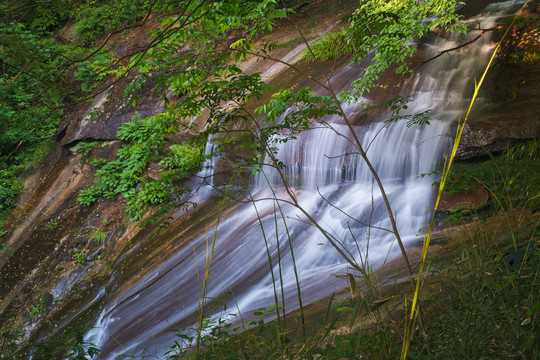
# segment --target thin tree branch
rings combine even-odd
[[[413,71],[416,71],[424,65],[434,60],[443,55],[452,51],[458,50],[467,46],[475,42],[481,38],[486,32],[494,31],[498,30],[502,28],[502,26],[496,26],[494,27],[485,29],[473,29],[479,31],[480,30],[481,32],[478,36],[467,42],[461,45],[448,49],[440,51],[437,55],[421,63],[420,65],[413,69]]]

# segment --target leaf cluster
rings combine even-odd
[[[356,63],[365,58],[371,60],[362,77],[352,82],[353,90],[343,93],[342,98],[349,101],[358,100],[364,94],[374,87],[378,86],[377,81],[382,73],[395,67],[394,71],[401,75],[411,71],[406,61],[417,51],[413,41],[419,39],[437,28],[442,28],[449,31],[467,31],[464,26],[457,24],[459,17],[455,12],[456,0],[432,0],[419,2],[414,0],[399,0],[383,1],[371,0],[365,2],[349,17],[345,19],[344,26],[337,32],[325,35],[304,52],[304,56],[312,60],[322,60],[333,59],[348,54],[353,54],[352,61]]]
[[[180,168],[189,171],[197,168],[201,162],[202,156],[202,151],[201,147],[191,144],[186,143],[182,144],[175,144],[169,147],[169,155],[162,160],[161,159],[160,165],[166,169]]]

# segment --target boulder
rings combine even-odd
[[[450,212],[458,209],[470,211],[482,208],[488,203],[489,199],[489,193],[487,189],[483,187],[479,187],[475,189],[471,189],[467,191],[461,191],[450,194],[445,193],[441,199],[439,206],[439,210],[442,211]]]
[[[534,104],[528,103],[525,111],[519,112],[520,105],[504,106],[492,106],[483,113],[466,125],[456,156],[456,160],[467,160],[486,156],[489,153],[499,152],[516,143],[540,137],[540,104]]]

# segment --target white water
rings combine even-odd
[[[310,225],[296,208],[283,201],[261,200],[275,197],[289,201],[276,171],[266,168],[255,180],[253,196],[261,201],[237,207],[235,212],[221,221],[218,228],[206,300],[218,305],[206,312],[214,317],[226,317],[232,313],[248,317],[258,308],[274,305],[274,285],[278,292],[279,304],[290,311],[298,307],[295,277],[293,271],[289,235],[292,240],[304,305],[325,297],[344,287],[344,281],[334,276],[349,271],[347,263],[314,226]],[[368,125],[353,127],[365,147],[370,144],[368,154],[383,182],[397,220],[399,230],[406,246],[417,240],[431,210],[434,178],[418,176],[438,168],[449,140],[447,136],[451,123],[461,115],[468,101],[462,94],[471,89],[492,49],[492,45],[486,40],[459,54],[452,53],[426,65],[421,74],[412,76],[404,88],[412,89],[413,99],[408,111],[412,113],[433,109],[430,126],[407,128],[403,122],[392,123],[380,130],[385,119]],[[359,263],[368,256],[370,266],[378,266],[399,252],[393,236],[387,231],[366,227],[366,222],[378,228],[390,228],[388,217],[378,189],[365,165],[345,137],[350,137],[350,131],[339,118],[327,118],[333,129],[319,128],[304,132],[295,140],[280,145],[276,156],[286,165],[285,174],[300,204],[336,239],[340,241],[344,250]],[[181,249],[107,305],[91,331],[85,336],[103,349],[101,359],[112,359],[123,352],[138,356],[143,349],[156,356],[164,353],[163,345],[174,343],[175,337],[169,330],[186,326],[184,320],[197,312],[202,291],[201,279],[208,247],[212,240],[214,228]],[[358,67],[347,66],[333,76],[341,82],[350,82],[362,72]],[[437,51],[455,46],[455,40],[438,40],[430,46],[430,57]],[[264,229],[272,262],[270,267],[259,219]],[[346,112],[351,117],[358,116],[359,108],[347,105]],[[278,280],[281,272],[283,284],[272,282],[271,271]],[[281,257],[281,271],[278,265],[278,246]],[[285,304],[280,303],[282,290],[285,295]],[[286,221],[289,233],[282,224]]]

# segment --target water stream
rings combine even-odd
[[[273,306],[276,288],[279,305],[291,311],[299,307],[291,253],[293,249],[304,305],[323,298],[344,287],[344,280],[338,276],[350,271],[348,264],[317,228],[308,223],[299,210],[285,201],[271,200],[276,198],[290,200],[276,171],[265,167],[262,172],[254,179],[250,192],[257,202],[240,205],[215,228],[201,234],[187,246],[181,247],[165,261],[107,304],[93,328],[85,336],[102,348],[101,359],[112,359],[123,352],[137,356],[145,349],[153,356],[163,355],[165,345],[174,343],[175,337],[170,331],[192,324],[200,305],[202,290],[202,275],[209,245],[216,233],[215,246],[207,289],[207,314],[215,318],[249,318],[257,308]],[[354,122],[354,130],[364,145],[370,144],[368,154],[384,184],[405,244],[409,245],[420,239],[433,202],[433,176],[419,176],[439,168],[450,141],[449,134],[453,123],[461,116],[468,101],[463,94],[470,92],[493,48],[488,38],[461,52],[451,53],[424,66],[421,72],[411,76],[403,86],[413,98],[407,110],[412,114],[432,109],[430,125],[407,127],[404,121],[385,124],[386,114],[379,121],[363,124],[359,106],[344,105],[347,114]],[[378,267],[399,253],[394,236],[386,230],[390,225],[381,195],[369,171],[350,143],[350,131],[338,116],[324,119],[331,127],[318,126],[297,136],[296,140],[279,145],[277,156],[285,165],[285,175],[302,207],[359,263],[368,259],[370,266]],[[361,66],[348,65],[332,75],[338,91],[346,90],[349,83],[362,74]],[[490,6],[479,19],[485,28],[502,12],[520,2],[511,1]],[[457,39],[439,39],[424,44],[427,59],[443,49],[455,47]]]

